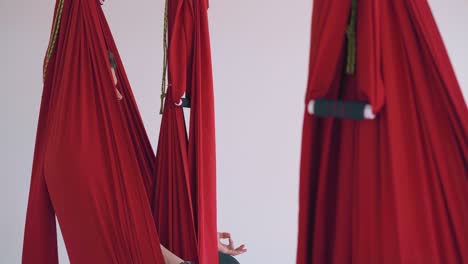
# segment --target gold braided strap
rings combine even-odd
[[[346,30],[347,40],[347,61],[346,72],[348,75],[352,75],[355,73],[356,63],[356,28],[357,4],[357,0],[352,0],[351,12],[350,16],[350,20]]]
[[[58,8],[57,11],[56,15],[54,19],[51,35],[49,42],[48,48],[46,54],[46,56],[43,69],[43,80],[45,80],[47,71],[48,64],[54,48],[57,38],[60,26],[61,19],[62,15],[64,0],[59,0]]]
[[[160,110],[160,114],[163,114],[164,102],[164,100],[166,96],[166,91],[167,69],[168,61],[167,57],[168,43],[167,39],[168,31],[168,0],[166,0],[165,3],[164,21],[163,40],[163,71],[162,76],[161,93],[160,97],[161,103]]]

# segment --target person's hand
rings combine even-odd
[[[244,244],[236,248],[235,249],[234,242],[231,237],[231,233],[220,232],[222,233],[218,233],[218,250],[222,253],[233,256],[239,255],[245,253],[247,250]],[[229,244],[225,244],[221,241],[224,239],[228,239]]]

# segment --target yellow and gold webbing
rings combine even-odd
[[[54,48],[57,38],[60,26],[64,2],[64,0],[59,0],[58,8],[54,20],[51,35],[49,42],[48,48],[46,54],[46,56],[43,69],[43,79],[45,80],[48,64]]]

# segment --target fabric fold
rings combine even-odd
[[[374,121],[357,121],[332,118],[319,118],[304,112],[301,164],[299,226],[297,263],[441,263],[464,263],[468,261],[468,154],[468,111],[449,59],[428,4],[425,0],[399,1],[390,0],[380,1],[358,0],[357,21],[357,48],[356,75],[344,76],[345,52],[342,37],[338,38],[340,45],[327,42],[331,36],[342,36],[346,21],[339,14],[346,16],[350,6],[339,6],[333,1],[314,1],[311,52],[307,101],[317,96],[326,96],[332,98],[368,100],[378,112]],[[323,23],[333,16],[341,24]]]

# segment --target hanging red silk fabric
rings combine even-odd
[[[415,264],[424,263],[443,264],[468,263],[468,111],[433,16],[426,0],[357,0],[355,32],[355,73],[346,75],[351,50],[345,34],[351,21],[352,1],[315,0],[313,10],[310,65],[306,104],[321,98],[368,102],[376,116],[374,120],[354,120],[315,116],[305,112],[303,132],[300,187],[299,231],[297,263],[346,263]]]
[[[23,249],[23,263],[46,264],[58,263],[55,216],[57,216],[71,263],[164,263],[149,198],[154,184],[155,157],[147,137],[120,58],[99,2],[95,0],[57,0],[52,35],[44,66],[44,84],[34,157]],[[109,53],[115,61],[115,65],[111,66]],[[111,69],[115,66],[115,80]]]
[[[165,96],[163,113],[157,152],[157,174],[153,200],[154,216],[162,244],[177,255],[184,259],[197,261],[202,264],[218,263],[217,242],[216,205],[216,170],[214,108],[213,87],[207,10],[208,0],[167,0],[168,57],[168,78],[169,84]],[[190,116],[189,135],[187,135],[183,109],[177,105],[184,95],[190,102]]]

